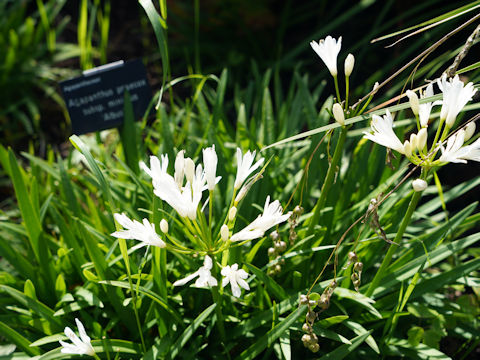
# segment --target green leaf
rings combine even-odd
[[[6,324],[0,321],[0,334],[7,339],[13,343],[19,348],[29,355],[33,356],[40,355],[42,351],[38,347],[31,345],[31,342]]]
[[[149,290],[142,286],[137,286],[136,289],[141,293],[147,296],[156,302],[160,305],[171,315],[172,315],[178,324],[183,324],[183,320],[179,313],[167,304],[164,299],[163,299],[157,294],[150,290]],[[130,286],[128,282],[122,281],[115,281],[105,280],[103,281],[99,281],[99,283],[122,288],[129,289],[130,291]]]
[[[256,342],[238,356],[237,360],[243,359],[244,360],[249,359],[253,359],[262,352],[265,348],[269,347],[296,321],[302,316],[305,315],[307,308],[306,306],[301,306],[291,313],[285,319],[280,322],[264,335],[256,340]]]
[[[265,284],[266,288],[274,294],[279,300],[283,300],[287,298],[288,296],[281,286],[278,284],[270,277],[262,271],[253,265],[248,263],[246,265],[250,270],[258,279],[261,283]]]
[[[168,355],[168,358],[173,359],[178,355],[180,351],[186,344],[200,326],[208,317],[216,307],[216,304],[212,304],[199,315],[185,330],[179,337],[175,343],[171,348],[171,350]]]
[[[354,351],[358,346],[362,344],[372,331],[372,329],[366,333],[362,335],[358,336],[351,340],[351,344],[346,344],[342,345],[333,351],[326,354],[319,359],[323,360],[331,359],[334,360],[339,360],[343,359]]]

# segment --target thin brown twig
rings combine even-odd
[[[480,26],[479,24],[476,28],[468,38],[464,45],[462,49],[457,55],[455,58],[454,62],[448,68],[445,72],[447,75],[447,77],[453,77],[455,74],[457,69],[460,64],[460,63],[465,57],[468,53],[470,49],[473,45],[475,41],[480,35]]]
[[[422,59],[421,61],[432,52],[436,49],[447,40],[458,32],[479,19],[480,19],[480,13],[475,16],[449,33],[411,60],[397,71],[386,79],[373,90],[368,93],[363,97],[356,102],[352,107],[353,109],[357,106],[371,95],[377,92],[380,88],[384,86],[392,80],[407,68],[418,60]]]

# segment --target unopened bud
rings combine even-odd
[[[417,137],[417,147],[419,151],[423,150],[427,142],[427,137],[428,135],[427,128],[423,128],[418,132]]]
[[[412,133],[410,136],[410,141],[412,152],[413,154],[416,151],[418,142],[417,134]]]
[[[276,255],[276,250],[272,247],[271,246],[268,250],[268,256],[271,257],[272,257]]]
[[[246,185],[242,187],[239,192],[235,198],[235,204],[237,204],[244,198],[248,191],[250,187],[251,186]]]
[[[194,174],[195,170],[195,165],[192,159],[190,158],[186,158],[184,161],[184,165],[185,169],[184,170],[187,181],[191,184],[193,183]]]
[[[168,222],[164,219],[162,219],[160,223],[160,228],[163,234],[164,232],[164,234],[168,233],[169,227]]]
[[[379,82],[375,82],[375,83],[372,90],[373,91],[375,92],[379,87]]]
[[[333,106],[332,110],[334,117],[334,118],[340,125],[344,126],[345,124],[345,118],[343,110],[340,104],[336,103]]]
[[[415,116],[417,116],[419,112],[419,99],[416,93],[410,90],[407,90],[406,93],[409,99],[410,106]]]
[[[353,70],[354,66],[355,59],[353,55],[349,53],[345,60],[344,66],[345,76],[348,77],[350,76]]]
[[[228,215],[228,219],[229,221],[233,221],[235,219],[237,211],[237,208],[234,206],[232,206],[229,211]]]
[[[468,141],[473,135],[475,131],[476,127],[475,122],[471,122],[466,126],[465,130],[465,134],[464,141]]]
[[[410,143],[407,139],[404,143],[404,153],[409,159],[412,155],[412,148]]]
[[[425,190],[427,187],[427,183],[425,180],[421,179],[417,179],[412,182],[412,186],[414,190],[414,191],[419,192]]]
[[[220,230],[221,238],[223,241],[227,241],[229,237],[229,229],[227,225],[225,224],[223,224]]]

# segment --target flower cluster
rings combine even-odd
[[[184,237],[176,238],[169,231],[168,221],[162,219],[159,226],[164,236],[163,240],[156,232],[155,225],[143,218],[142,222],[130,219],[124,214],[114,214],[115,221],[124,228],[110,234],[115,237],[125,239],[135,239],[141,242],[136,248],[152,245],[185,254],[199,253],[205,255],[203,265],[195,272],[182,279],[175,281],[172,286],[182,286],[195,279],[195,287],[217,287],[215,255],[227,250],[232,243],[242,241],[250,241],[264,236],[267,230],[287,220],[290,216],[291,212],[285,214],[278,200],[270,202],[270,196],[266,200],[263,213],[241,230],[231,236],[237,215],[237,207],[253,184],[260,176],[255,173],[264,162],[263,157],[255,162],[255,152],[247,151],[244,155],[240,149],[236,150],[237,171],[234,186],[232,200],[227,216],[216,235],[211,233],[212,225],[206,226],[206,217],[203,210],[210,201],[208,220],[212,223],[212,198],[216,185],[222,178],[216,175],[218,160],[214,145],[202,150],[203,164],[197,164],[191,159],[185,156],[185,151],[179,151],[175,159],[173,176],[168,173],[168,155],[150,156],[150,167],[141,161],[140,166],[152,180],[154,194],[173,208],[180,217],[179,223],[183,224]],[[241,292],[240,287],[249,290],[248,284],[245,280],[249,275],[236,264],[229,266],[223,260],[221,273],[224,277],[222,283],[222,287],[230,283],[233,295],[239,297]],[[208,199],[202,204],[203,193],[208,190]],[[184,239],[191,239],[191,244],[185,243]]]
[[[451,135],[450,130],[453,126],[459,113],[472,98],[476,91],[471,83],[465,84],[459,79],[458,75],[448,81],[445,74],[437,80],[437,84],[443,95],[443,100],[420,104],[418,96],[412,91],[406,91],[413,112],[417,119],[419,129],[417,133],[412,133],[409,139],[402,143],[393,130],[393,116],[387,109],[385,116],[372,115],[371,132],[363,132],[365,138],[405,155],[412,163],[427,168],[444,165],[449,162],[464,163],[468,160],[480,161],[480,139],[468,145],[465,145],[475,132],[475,123],[470,123]],[[441,105],[440,119],[436,130],[436,134],[429,150],[428,147],[428,129],[432,108],[437,105]],[[434,96],[433,84],[429,84],[424,92],[420,94],[420,99]],[[413,184],[415,191],[422,191],[427,185],[423,183],[418,182]],[[441,149],[441,156],[436,156]],[[443,145],[446,139],[446,146]]]
[[[71,344],[60,340],[59,342],[62,346],[61,353],[70,354],[86,355],[93,356],[95,355],[95,351],[91,344],[91,339],[86,333],[85,329],[83,325],[79,319],[75,318],[75,321],[79,332],[80,338],[76,335],[70,327],[66,327],[64,331],[65,335],[73,342]]]

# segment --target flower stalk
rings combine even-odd
[[[326,177],[324,183],[322,187],[320,196],[314,208],[314,213],[310,221],[307,231],[307,236],[313,234],[315,226],[318,222],[320,217],[320,211],[324,208],[330,188],[333,182],[338,164],[340,160],[346,138],[347,132],[347,127],[342,127],[332,160],[328,169]]]
[[[380,282],[387,273],[387,269],[391,262],[394,254],[399,246],[401,242],[406,229],[410,222],[412,216],[423,193],[415,191],[413,194],[408,207],[405,215],[402,221],[394,239],[387,252],[379,268],[365,294],[366,296],[370,297],[378,286]]]

